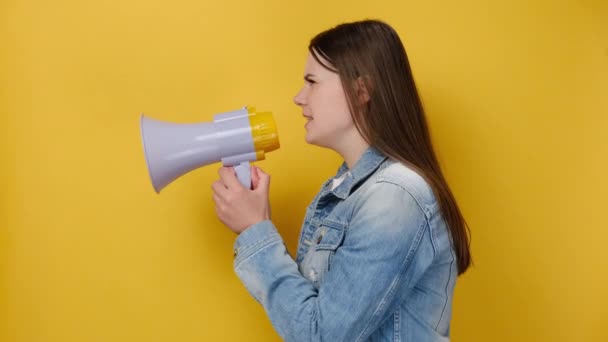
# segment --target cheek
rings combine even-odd
[[[343,111],[336,111],[333,116],[331,125],[336,131],[340,132],[347,131],[354,127],[354,123],[347,108]]]
[[[338,116],[342,119],[345,117],[350,117],[350,113],[347,101],[344,93],[340,87],[331,87],[327,87],[315,89],[315,92],[311,94],[311,104],[313,104],[313,109],[315,109],[324,116],[328,115],[334,116]]]
[[[351,130],[354,126],[350,113],[342,107],[334,106],[336,107],[325,107],[315,118],[314,122],[316,131],[318,134],[330,136],[339,137]]]
[[[346,99],[345,94],[340,90],[334,90],[330,96],[328,100],[328,108],[331,108],[331,116],[334,127],[345,128],[349,127],[353,124],[348,103]]]

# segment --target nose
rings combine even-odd
[[[293,99],[293,101],[296,105],[300,106],[304,106],[305,105],[304,92],[304,88],[302,88],[295,96]]]

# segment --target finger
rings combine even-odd
[[[220,208],[223,208],[225,204],[225,201],[220,197],[216,194],[214,192],[213,196],[213,200],[215,203],[216,212],[220,210]]]
[[[270,175],[266,173],[259,168],[257,168],[256,172],[259,179],[258,183],[255,189],[259,189],[262,191],[268,191],[270,183]]]
[[[228,195],[229,191],[221,180],[217,180],[219,181],[215,181],[212,185],[212,188],[215,196],[216,194],[223,201],[225,201]]]
[[[216,203],[216,205],[214,207],[215,213],[219,220],[223,222],[223,214],[224,216],[223,208],[225,207],[222,203],[221,205],[222,200],[216,195],[214,195],[214,200]]]
[[[256,189],[258,186],[260,178],[258,174],[258,169],[256,166],[252,165],[251,168],[251,175],[252,189]]]
[[[239,189],[244,188],[237,178],[236,173],[233,167],[224,167],[219,170],[220,177],[228,189],[236,190]]]
[[[228,167],[225,167],[223,166],[218,169],[218,174],[220,178],[219,181],[221,181],[222,185],[227,189],[228,189],[228,187],[225,182],[224,179],[225,178],[224,173]]]

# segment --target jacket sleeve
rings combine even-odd
[[[287,341],[365,341],[396,309],[431,263],[433,257],[427,217],[411,194],[398,185],[386,181],[371,185],[354,212],[343,242],[332,257],[331,268],[318,290],[300,273],[296,263],[288,253],[281,237],[271,221],[264,221],[250,227],[238,236],[235,242],[235,272],[253,297],[262,304],[277,332]]]

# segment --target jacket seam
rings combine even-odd
[[[386,298],[390,296],[394,292],[398,285],[401,281],[404,273],[408,268],[411,264],[412,259],[414,255],[418,251],[424,232],[428,226],[428,222],[425,220],[421,226],[419,227],[412,247],[405,258],[402,264],[398,275],[393,281],[387,292],[385,293],[376,309],[369,320],[367,324],[359,336],[355,341],[361,341],[362,336],[367,332],[372,322],[379,314],[386,304]]]
[[[443,306],[441,314],[437,324],[435,328],[435,330],[437,330],[443,319],[449,298],[449,284],[452,277],[452,270],[454,262],[454,256],[452,252],[449,253],[452,257],[450,264],[450,267],[449,276],[446,282],[445,289],[445,295],[444,306]]]
[[[395,182],[390,180],[384,179],[379,179],[377,180],[376,180],[375,184],[379,184],[384,183],[391,184],[399,187],[403,190],[409,194],[416,203],[419,208],[424,215],[426,219],[429,219],[429,217],[426,210],[425,210],[423,205],[422,205],[417,197],[414,193],[401,184]]]
[[[245,254],[246,256],[242,258],[242,259],[235,263],[235,269],[239,269],[241,265],[267,246],[272,244],[276,242],[282,241],[280,237],[272,236],[274,237],[269,238],[257,243],[252,246],[248,247],[245,249],[246,253]]]
[[[400,332],[400,309],[399,309],[395,312],[394,327],[394,340],[395,342],[399,342],[401,333]]]

